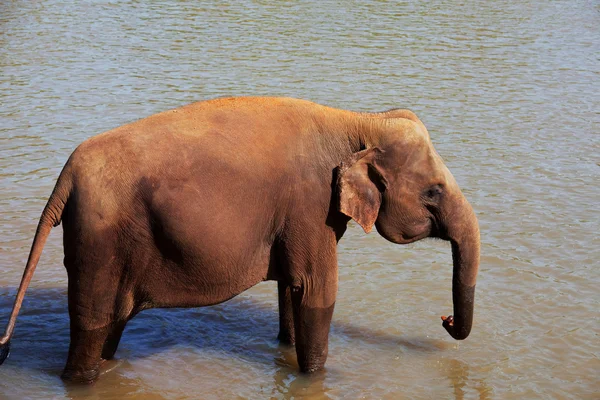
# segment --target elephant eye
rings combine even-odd
[[[425,193],[425,197],[430,200],[434,200],[434,201],[439,199],[443,193],[443,188],[441,184],[436,184],[438,185],[434,185],[426,190]]]

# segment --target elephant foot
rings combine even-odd
[[[8,358],[10,351],[10,341],[9,341],[3,345],[0,346],[0,365],[2,365],[4,361]]]
[[[288,346],[294,346],[295,344],[295,340],[294,336],[289,333],[282,332],[280,331],[277,337],[278,341],[283,345]]]
[[[300,372],[304,374],[308,374],[312,375],[323,371],[325,362],[324,361],[322,362],[310,363],[306,364],[304,363],[299,363],[300,368]]]
[[[75,370],[65,369],[61,377],[65,381],[73,383],[91,384],[98,378],[99,374],[99,369],[97,368],[83,371],[79,371]]]

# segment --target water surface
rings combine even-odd
[[[62,166],[80,141],[116,126],[193,101],[231,95],[286,95],[353,110],[379,111],[395,107],[412,108],[427,125],[435,145],[476,210],[481,224],[482,254],[474,329],[466,342],[454,342],[442,328],[438,317],[451,309],[451,257],[448,243],[427,240],[408,246],[393,245],[374,233],[366,235],[354,223],[339,244],[340,286],[330,340],[330,353],[325,372],[309,378],[298,374],[294,351],[277,346],[276,285],[265,282],[225,304],[201,309],[147,311],[135,318],[127,327],[115,361],[108,363],[97,384],[87,387],[65,386],[59,378],[68,351],[68,322],[60,227],[52,232],[18,320],[11,356],[0,369],[0,397],[9,399],[90,398],[140,399],[221,398],[424,398],[600,398],[600,291],[600,244],[598,202],[600,195],[600,8],[595,1],[397,2],[371,1],[319,2],[208,2],[174,1],[136,2],[46,0],[34,2],[3,2],[0,9],[0,322],[3,330],[19,283],[37,221]]]

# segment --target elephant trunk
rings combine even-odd
[[[448,239],[451,241],[453,262],[453,276],[452,285],[454,316],[442,317],[444,327],[455,340],[462,340],[467,338],[471,330],[473,319],[475,289],[480,257],[480,236],[478,222],[471,206],[461,193],[458,207],[454,208],[452,217],[447,226]]]

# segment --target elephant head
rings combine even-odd
[[[389,123],[385,133],[341,164],[337,184],[340,211],[355,220],[368,233],[374,224],[379,233],[389,241],[401,244],[409,243],[428,237],[440,238],[451,242],[453,261],[453,294],[454,316],[442,317],[444,327],[454,339],[463,340],[469,335],[472,324],[476,278],[479,266],[480,239],[477,219],[472,208],[462,193],[454,178],[433,147],[428,132],[419,120],[404,119],[397,123]]]

